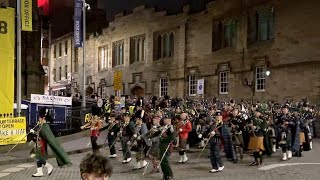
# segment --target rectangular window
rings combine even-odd
[[[212,45],[213,51],[216,51],[226,47],[234,47],[236,46],[237,28],[237,21],[235,20],[230,20],[226,22],[217,21],[213,23],[213,32],[212,37],[213,35]]]
[[[224,43],[223,41],[224,47],[235,47],[236,45],[237,26],[237,21],[233,20],[226,22],[224,28]]]
[[[65,44],[65,53],[63,54],[67,55],[68,53],[68,41],[66,39]]]
[[[53,69],[53,81],[56,82],[56,69]]]
[[[263,41],[270,40],[274,38],[274,23],[275,15],[274,8],[270,8],[266,9],[263,9],[256,12],[255,13],[255,14],[248,17],[248,31],[247,36],[249,45],[251,43],[253,43],[259,41]]]
[[[62,77],[62,73],[61,75],[62,71],[61,73],[62,69],[63,68],[59,67],[59,81],[60,81]]]
[[[106,98],[107,92],[107,87],[106,86],[102,86],[101,89],[101,93],[102,91],[101,96],[102,98]]]
[[[221,71],[223,72],[219,72],[219,94],[228,94],[229,85],[229,81],[228,77],[229,75],[229,71]]]
[[[168,95],[168,79],[166,78],[161,78],[160,81],[159,95],[162,97],[166,95]]]
[[[68,69],[66,64],[65,66],[65,78],[67,81],[68,77]]]
[[[255,86],[255,90],[258,92],[263,92],[265,91],[266,77],[266,67],[256,67],[256,71]]]
[[[53,56],[55,60],[56,58],[56,54],[57,56],[56,51],[56,45],[54,45],[53,48]]]
[[[108,66],[107,67],[108,63],[108,47],[106,46],[102,47],[100,47],[99,50],[99,56],[98,69],[99,71],[107,68]]]
[[[59,57],[63,56],[62,55],[62,43],[59,43]]]
[[[196,96],[197,94],[197,80],[195,75],[191,75],[190,77],[189,75],[189,96]]]
[[[118,42],[114,42],[113,45],[113,56],[112,65],[113,67],[121,65],[124,63],[124,41],[120,41]]]

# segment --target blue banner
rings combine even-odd
[[[83,1],[84,0],[75,0],[74,17],[74,46],[77,47],[82,47],[83,37],[82,20]]]

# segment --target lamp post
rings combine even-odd
[[[89,4],[87,4],[85,0],[83,0],[83,63],[82,61],[83,69],[83,80],[82,93],[83,91],[82,100],[82,108],[85,109],[86,107],[86,86],[85,88],[86,84],[86,77],[85,70],[86,72],[85,63],[85,51],[86,35],[86,10],[90,10],[91,9]]]

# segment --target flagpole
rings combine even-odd
[[[17,73],[16,72],[17,77],[16,77],[17,79],[16,83],[17,85],[16,89],[17,95],[16,101],[17,105],[17,117],[20,117],[21,113],[21,0],[17,0],[17,31],[16,29],[17,37],[17,69],[16,67]]]

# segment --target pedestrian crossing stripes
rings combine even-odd
[[[17,165],[17,166],[6,169],[0,172],[0,178],[10,175],[12,173],[14,173],[24,170],[24,169],[33,167],[36,165],[30,164],[19,164],[21,165]]]

